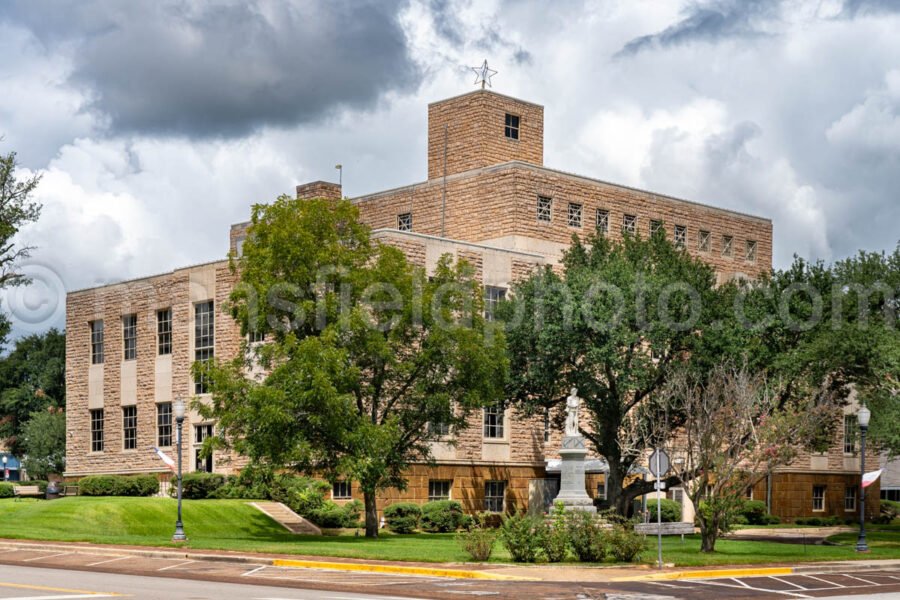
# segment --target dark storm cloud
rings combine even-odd
[[[342,0],[282,2],[187,3],[181,0],[130,2],[88,1],[68,4],[30,1],[6,4],[0,10],[0,20],[27,27],[45,46],[69,53],[74,67],[69,82],[83,89],[89,99],[89,107],[108,122],[113,131],[200,136],[239,136],[265,125],[290,125],[311,121],[338,107],[366,108],[373,105],[386,91],[415,89],[420,74],[410,56],[397,14],[404,4],[399,0]]]
[[[778,16],[779,4],[776,0],[717,0],[712,2],[699,3],[691,6],[683,19],[660,32],[635,38],[627,43],[615,56],[619,57],[633,55],[647,49],[675,46],[695,42],[714,42],[727,38],[765,35],[759,24]]]

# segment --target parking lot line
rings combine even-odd
[[[762,588],[748,585],[744,582],[740,582],[741,586],[724,583],[720,581],[698,580],[693,580],[697,583],[713,586],[727,587],[734,589],[746,589],[763,592],[778,594],[800,598],[809,598],[810,596],[793,591],[777,590],[766,588]]]
[[[115,558],[103,560],[101,561],[87,564],[86,566],[95,566],[109,563],[113,562],[127,559],[133,557],[127,556],[121,556]]]
[[[0,582],[0,587],[28,590],[41,591],[46,591],[67,594],[65,597],[72,598],[77,597],[70,594],[74,594],[78,597],[104,597],[123,596],[121,594],[110,592],[99,592],[77,589],[71,589],[29,584],[24,584]]]
[[[171,565],[158,569],[156,570],[159,571],[165,571],[170,569],[174,569],[181,566],[184,566],[195,563],[197,561],[190,560],[188,561],[187,561]]]
[[[29,562],[34,561],[51,558],[71,554],[68,552],[58,553],[49,555],[45,555],[22,560],[22,562]]]

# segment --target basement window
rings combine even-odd
[[[507,113],[505,116],[505,137],[514,140],[519,140],[519,133],[520,117],[518,116]]]
[[[452,480],[429,480],[428,501],[431,502],[445,500],[451,499]]]
[[[332,491],[333,499],[350,499],[352,496],[352,490],[351,481],[338,481],[333,484],[333,489]]]
[[[812,511],[824,511],[825,487],[824,485],[814,485],[812,495]]]

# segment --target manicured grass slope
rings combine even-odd
[[[464,562],[468,556],[460,550],[452,534],[382,535],[377,541],[351,535],[336,537],[312,537],[292,535],[244,501],[228,500],[184,501],[184,520],[190,548],[411,561]],[[169,547],[176,514],[176,501],[162,498],[104,498],[72,497],[48,502],[0,500],[0,537]],[[664,538],[664,560],[680,566],[690,566],[856,559],[861,558],[900,558],[900,525],[871,527],[868,538],[872,553],[861,556],[854,551],[856,534],[843,534],[832,539],[840,546],[800,546],[780,543],[720,540],[714,555],[700,555],[698,536],[688,536],[683,545],[678,537]],[[509,554],[498,543],[492,562],[509,562]],[[655,561],[655,538],[650,538],[644,561]]]

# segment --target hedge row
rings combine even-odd
[[[441,533],[452,532],[471,524],[472,518],[465,514],[462,505],[457,501],[447,500],[429,502],[421,506],[415,503],[403,502],[391,504],[385,508],[384,513],[385,522],[392,532],[404,534],[411,533],[418,529],[431,533]]]
[[[120,476],[116,475],[97,475],[82,478],[79,482],[79,494],[86,496],[149,496],[156,495],[159,491],[159,482],[156,476],[151,475]]]

